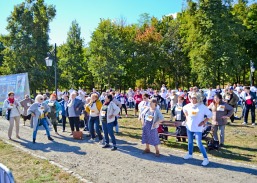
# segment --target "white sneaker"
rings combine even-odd
[[[245,122],[243,122],[242,125],[247,125],[247,123]]]
[[[88,139],[88,142],[93,143],[96,141],[94,139],[90,139],[89,141]]]
[[[252,123],[252,126],[255,126],[255,123]]]
[[[101,145],[105,145],[105,144],[104,140],[100,140],[99,143]]]
[[[202,166],[206,166],[210,163],[209,162],[208,158],[204,158],[203,163],[202,161]]]
[[[184,156],[183,159],[187,160],[188,159],[192,159],[193,157],[193,155],[190,155],[188,154]]]

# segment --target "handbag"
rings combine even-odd
[[[8,109],[6,112],[5,118],[8,120],[10,120],[11,109]]]
[[[83,135],[82,131],[73,131],[73,138],[78,140],[82,140],[83,139]]]

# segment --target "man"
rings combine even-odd
[[[233,90],[235,89],[232,87],[230,87],[227,92],[223,97],[223,100],[227,103],[234,108],[236,108],[237,104],[239,100],[239,97],[235,94]],[[235,118],[234,117],[234,113],[230,118],[232,123],[233,123]]]
[[[213,101],[215,93],[212,89],[212,87],[210,87],[207,93],[207,106],[209,106]]]
[[[251,109],[252,125],[255,126],[255,107],[256,97],[256,93],[251,91],[250,92],[250,87],[245,87],[244,91],[246,92],[242,95],[242,100],[243,100],[245,104],[244,113],[244,122],[241,124],[246,125],[247,125],[248,119],[248,114]]]
[[[116,97],[115,99],[115,92],[111,92],[111,93],[113,97],[112,103],[113,101],[120,109],[122,106],[122,105]],[[119,129],[118,118],[119,117],[115,116],[115,122],[116,126],[115,124],[116,132],[117,133],[119,133]]]
[[[23,99],[20,103],[23,108],[23,112],[22,117],[24,121],[24,127],[25,125],[26,120],[30,120],[31,119],[31,115],[28,115],[27,110],[28,112],[29,107],[34,103],[34,99],[33,101],[29,96],[30,95],[25,95],[25,99]],[[31,124],[32,126],[32,123]]]

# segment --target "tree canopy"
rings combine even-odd
[[[234,1],[230,0],[187,0],[187,6],[175,18],[171,16],[163,16],[160,20],[145,13],[139,16],[138,23],[132,24],[127,24],[124,18],[115,20],[101,19],[97,27],[93,32],[89,44],[85,45],[84,40],[81,36],[81,29],[76,19],[71,23],[66,42],[57,48],[59,81],[60,88],[79,87],[89,88],[96,87],[102,90],[110,87],[122,90],[131,87],[149,87],[158,88],[164,83],[173,88],[183,87],[187,88],[193,85],[204,87],[237,83],[249,85],[250,65],[251,60],[257,65],[257,3],[249,3],[245,0]],[[0,37],[0,53],[1,74],[8,74],[20,72],[28,72],[32,89],[37,89],[37,81],[41,78],[44,87],[52,89],[53,85],[47,76],[54,70],[47,70],[44,61],[45,54],[50,48],[48,41],[49,23],[56,16],[55,6],[45,4],[43,0],[28,0],[16,6],[8,19],[7,34]]]

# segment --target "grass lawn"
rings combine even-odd
[[[67,173],[61,170],[57,167],[51,164],[46,160],[42,160],[34,157],[22,151],[21,151],[14,147],[1,141],[0,142],[0,162],[6,166],[12,171],[13,175],[14,176],[17,183],[40,183],[44,182],[49,183],[72,183],[79,182],[79,180]]]
[[[232,124],[226,126],[225,133],[225,146],[218,150],[212,150],[208,152],[209,155],[215,157],[238,161],[249,164],[257,165],[257,126],[254,127],[250,125],[246,126],[241,125],[242,120],[237,120]],[[138,121],[137,118],[133,117],[134,113],[134,110],[129,110],[128,113],[129,114],[128,118],[124,117],[120,119],[119,120],[120,129],[121,133],[117,136],[125,137],[126,138],[141,139],[142,130],[141,129],[141,122]],[[168,137],[168,141],[162,143],[163,146],[169,147],[174,149],[183,150],[187,151],[187,143],[180,142],[176,142],[176,138],[172,137]],[[166,120],[170,120],[169,115],[166,114],[166,111],[162,110]],[[195,143],[194,152],[199,152],[198,148]],[[174,132],[176,128],[169,127],[169,131]],[[248,124],[251,119],[250,113],[249,115]],[[237,115],[241,114],[240,110]],[[205,140],[204,142],[205,146],[206,147]]]

